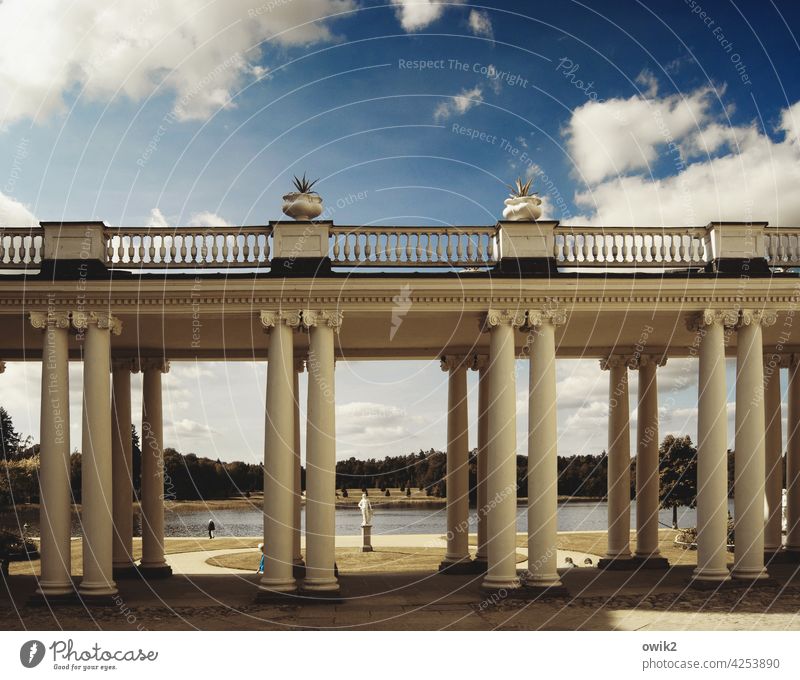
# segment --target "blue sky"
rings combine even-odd
[[[499,217],[506,183],[518,175],[533,176],[549,216],[565,223],[641,224],[704,224],[714,219],[765,219],[774,224],[797,225],[800,214],[800,140],[799,15],[797,3],[708,1],[498,2],[488,4],[337,0],[151,0],[107,3],[4,0],[0,3],[0,225],[60,219],[102,219],[111,224],[260,224],[279,217],[280,198],[295,173],[321,177],[318,188],[335,223],[491,224]],[[418,391],[401,364],[370,368],[368,389],[364,370],[339,370],[340,454],[381,455],[444,444],[445,377],[435,365],[418,366],[425,388]],[[170,379],[177,404],[168,421],[168,444],[223,458],[260,456],[262,428],[258,404],[244,408],[225,384],[252,380],[253,395],[262,395],[263,367],[174,366]],[[562,399],[563,453],[600,450],[606,376],[592,363],[562,362],[559,387],[581,390],[580,404]],[[29,415],[18,415],[27,431],[38,428],[37,366],[10,367],[2,382],[29,393]],[[676,399],[686,418],[670,426],[693,433],[693,387]],[[185,393],[197,392],[197,374],[203,375],[209,415],[201,419]],[[388,441],[377,451],[369,441]]]

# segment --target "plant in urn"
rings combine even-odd
[[[524,183],[519,177],[513,185],[507,185],[511,190],[510,197],[504,201],[505,207],[502,214],[504,219],[508,221],[535,221],[542,215],[542,201],[535,192],[530,193],[530,189],[532,182],[532,178]]]
[[[283,196],[283,200],[282,211],[288,216],[299,221],[311,221],[320,215],[323,209],[322,198],[312,189],[318,180],[311,181],[307,180],[305,174],[300,178],[294,176],[293,183],[296,190]]]

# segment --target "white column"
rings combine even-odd
[[[476,512],[477,524],[477,548],[474,562],[477,571],[485,571],[487,564],[487,522],[486,518],[487,506],[487,486],[488,442],[488,412],[489,392],[488,357],[482,356],[476,358],[474,370],[479,371],[478,398],[478,421],[477,466],[477,508]]]
[[[627,363],[625,357],[614,355],[601,362],[601,368],[609,371],[608,469],[608,544],[605,558],[600,561],[600,566],[607,568],[632,568],[630,548],[630,435],[628,377]]]
[[[294,516],[295,461],[293,333],[300,323],[300,312],[281,312],[263,311],[260,318],[269,335],[265,429],[264,490],[264,527],[265,561],[264,573],[259,588],[267,594],[296,592],[297,587],[293,572],[293,538]]]
[[[113,571],[115,579],[136,573],[134,562],[132,545],[133,525],[132,432],[131,421],[131,372],[136,366],[136,362],[130,359],[112,360],[112,477],[113,499],[112,508],[114,529],[113,540]]]
[[[489,377],[487,497],[487,571],[481,586],[489,590],[509,590],[521,586],[516,571],[516,500],[517,496],[516,479],[516,414],[515,331],[524,321],[524,314],[514,310],[490,310],[486,316],[484,328],[490,332]]]
[[[36,594],[46,597],[64,597],[75,593],[71,577],[71,550],[70,527],[71,511],[70,466],[69,369],[68,343],[69,339],[69,315],[65,312],[33,312],[30,317],[33,327],[43,329],[40,438],[40,533],[41,573]],[[0,373],[5,366],[0,361]]]
[[[735,538],[734,563],[731,573],[732,578],[751,580],[766,578],[767,573],[764,567],[764,511],[765,469],[765,426],[762,325],[770,325],[776,321],[774,313],[742,309],[737,336],[735,467],[734,490],[734,526]]]
[[[302,315],[304,326],[309,329],[308,384],[306,451],[306,570],[303,590],[319,593],[335,593],[340,590],[335,573],[335,506],[336,500],[335,477],[336,455],[334,342],[342,322],[342,312],[305,310]]]
[[[466,357],[461,356],[445,356],[441,362],[441,369],[448,372],[448,398],[446,480],[446,493],[447,497],[446,514],[447,530],[446,534],[447,550],[439,569],[447,574],[464,573],[472,569],[468,546],[469,526],[469,461],[468,428],[467,375]]]
[[[693,573],[693,584],[698,587],[714,587],[729,578],[727,563],[728,474],[727,469],[727,399],[725,357],[725,325],[735,323],[736,317],[734,313],[712,310],[707,310],[688,319],[688,328],[696,333],[696,343],[699,347],[698,377],[697,496],[697,567]]]
[[[781,356],[770,352],[765,355],[764,370],[764,387],[766,431],[765,448],[765,524],[764,542],[765,560],[782,550],[782,515],[783,465],[782,418],[780,372],[783,361]]]
[[[301,423],[299,403],[299,375],[304,369],[304,360],[297,358],[294,362],[293,385],[294,402],[293,406],[294,422],[294,474],[293,497],[293,564],[302,570],[305,565],[302,555],[301,547],[302,523],[302,477],[301,444],[300,431]]]
[[[562,585],[557,570],[557,517],[558,503],[556,362],[555,339],[555,326],[566,322],[565,312],[558,310],[537,311],[531,309],[528,313],[528,327],[533,334],[530,358],[528,445],[528,572],[524,584],[529,587],[551,589]]]
[[[667,561],[660,555],[658,530],[659,526],[659,431],[657,367],[666,364],[666,358],[649,355],[638,355],[629,362],[629,367],[638,371],[637,457],[636,462],[636,545],[635,556],[642,566],[650,568],[664,568],[668,566]]]
[[[161,358],[141,359],[141,368],[143,375],[143,397],[141,445],[142,455],[141,478],[142,546],[142,557],[139,567],[140,572],[147,577],[165,577],[171,575],[171,569],[164,559],[164,479],[163,434],[162,374],[169,370],[169,363]]]
[[[78,331],[85,331],[83,347],[83,405],[82,428],[82,501],[81,520],[83,531],[83,576],[78,592],[85,597],[106,598],[118,592],[113,578],[112,553],[113,519],[112,514],[111,411],[110,358],[111,333],[120,334],[122,323],[107,313],[73,313],[73,322]]]

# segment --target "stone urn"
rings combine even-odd
[[[509,221],[536,221],[542,216],[542,200],[537,196],[529,195],[527,196],[518,196],[505,199],[504,203],[505,207],[502,213],[504,220]]]
[[[292,192],[283,196],[283,202],[282,209],[283,213],[295,220],[302,221],[310,221],[318,217],[323,212],[323,206],[322,199],[317,193],[310,193]]]

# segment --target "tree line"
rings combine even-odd
[[[189,453],[182,454],[173,448],[164,448],[164,496],[166,500],[202,500],[221,499],[263,491],[263,465],[239,461],[223,462]],[[431,449],[403,455],[361,460],[353,457],[336,463],[336,486],[344,495],[349,490],[398,488],[404,491],[414,489],[438,498],[446,497],[446,453]],[[38,501],[39,446],[15,431],[11,416],[0,406],[0,440],[2,456],[0,463],[0,507]],[[660,503],[664,508],[693,507],[696,501],[696,449],[689,436],[677,437],[666,435],[659,448]],[[558,494],[567,497],[603,499],[607,490],[607,455],[605,451],[595,455],[558,456]],[[70,456],[70,482],[75,503],[81,500],[81,454],[76,450]],[[133,474],[134,493],[138,496],[141,486],[141,451],[139,434],[132,426]],[[477,450],[468,453],[470,500],[474,505],[477,501]],[[527,457],[517,455],[517,495],[527,497]],[[728,451],[729,494],[733,493],[733,451]],[[636,460],[635,456],[631,460],[631,498],[635,498]],[[301,475],[301,485],[305,489],[305,468]]]

